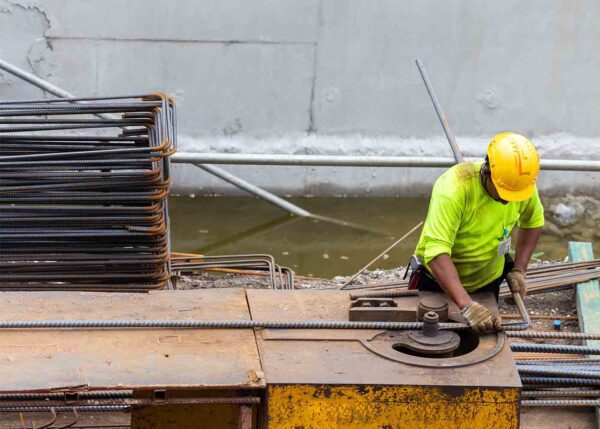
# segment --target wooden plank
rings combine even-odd
[[[16,330],[0,330],[0,391],[44,390],[81,385],[92,388],[195,388],[199,387],[240,388],[263,388],[264,380],[257,379],[261,367],[253,329],[34,329]],[[3,320],[84,320],[88,319],[111,320],[217,320],[222,319],[251,320],[244,291],[239,289],[154,291],[147,294],[60,292],[0,292],[0,312]]]
[[[597,279],[576,284],[576,299],[579,324],[581,332],[594,333],[600,333],[600,285]],[[592,243],[586,242],[569,242],[568,247],[569,258],[573,262],[584,261],[594,259]],[[586,345],[596,347],[600,347],[600,341],[596,340],[585,340]]]
[[[591,280],[576,285],[576,300],[580,331],[592,333],[600,333],[600,285],[598,280]],[[592,243],[588,242],[569,242],[568,247],[569,258],[571,262],[579,262],[594,259]],[[589,346],[600,347],[600,341],[595,340],[584,340],[584,343]],[[600,427],[600,406],[595,409],[595,418],[597,427]]]

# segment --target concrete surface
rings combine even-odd
[[[600,56],[591,54],[600,49],[600,3],[593,0],[544,0],[495,2],[414,0],[195,0],[168,2],[156,0],[0,0],[0,57],[78,95],[108,95],[162,90],[176,97],[179,107],[179,129],[187,150],[300,153],[387,154],[450,153],[413,60],[418,56],[423,59],[464,151],[482,154],[488,139],[497,132],[512,129],[530,136],[546,155],[572,157],[597,157],[600,104]],[[225,167],[260,185],[285,194],[417,195],[427,193],[439,171],[366,169]],[[228,185],[214,180],[191,167],[175,167],[175,189],[182,192],[211,193],[239,193]],[[539,180],[542,190],[556,194],[596,189],[596,175],[548,174]],[[0,99],[42,97],[44,93],[0,71]]]
[[[522,408],[521,415],[521,429],[528,429],[596,429],[597,427],[593,409],[585,408],[571,408],[571,409],[552,407],[540,407],[536,408]]]

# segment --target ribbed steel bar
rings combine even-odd
[[[56,412],[72,412],[74,409],[78,412],[124,412],[129,410],[131,406],[129,405],[122,405],[103,405],[65,406],[11,406],[6,407],[0,406],[0,413],[13,413],[36,412],[50,412],[52,409]]]
[[[63,400],[67,399],[71,400],[78,399],[120,399],[133,398],[133,391],[121,390],[123,391],[104,391],[60,392],[36,393],[0,393],[0,401],[25,401],[48,400]]]
[[[600,366],[600,359],[594,359],[582,357],[577,359],[568,359],[546,360],[543,361],[539,360],[516,360],[516,364],[531,365],[550,365],[548,366],[557,365],[587,365]]]
[[[528,374],[540,376],[576,377],[600,379],[600,370],[584,369],[561,368],[560,366],[544,366],[522,365],[517,365],[517,368],[520,374]]]
[[[584,400],[578,399],[574,400],[568,399],[559,399],[553,400],[545,399],[543,400],[522,400],[520,405],[527,407],[600,407],[600,399],[590,400]]]
[[[525,385],[541,385],[547,387],[600,387],[600,379],[577,378],[569,377],[548,377],[526,376],[521,376],[521,382]]]
[[[533,331],[512,331],[507,333],[507,336],[511,337],[524,338],[538,338],[561,339],[600,339],[600,334],[588,333],[571,332]]]
[[[411,296],[419,296],[419,290],[414,290],[400,289],[402,290],[380,291],[375,292],[355,293],[351,293],[350,296],[351,299],[366,298],[395,298]]]
[[[424,323],[418,322],[361,322],[317,320],[291,321],[228,320],[17,320],[15,321],[0,321],[0,329],[72,329],[89,328],[93,329],[114,328],[168,328],[227,329],[264,328],[269,329],[359,329],[382,330],[415,330],[422,329]],[[459,323],[440,323],[438,328],[456,330],[469,329],[468,325]]]
[[[580,389],[566,389],[562,389],[544,390],[530,390],[522,391],[521,395],[525,398],[533,398],[556,397],[594,397],[600,399],[600,390],[596,389],[588,389],[584,390]]]
[[[523,352],[546,353],[580,354],[587,355],[600,355],[600,348],[594,347],[569,345],[547,344],[519,343],[511,343],[511,350],[514,352]]]

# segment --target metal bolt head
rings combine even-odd
[[[425,313],[423,317],[423,320],[424,322],[435,323],[439,322],[439,316],[436,312],[432,311],[428,311],[430,312]]]

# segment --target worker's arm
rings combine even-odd
[[[542,227],[536,228],[521,228],[518,230],[517,241],[515,251],[515,266],[525,272],[528,264],[542,232]]]
[[[522,213],[518,223],[519,228],[515,250],[515,266],[507,275],[506,280],[512,293],[519,293],[524,300],[527,294],[527,286],[526,269],[534,249],[539,239],[544,222],[544,211],[536,188],[531,198],[524,204]]]
[[[513,269],[507,274],[506,279],[510,289],[514,293],[519,293],[524,300],[527,294],[527,281],[526,272],[527,266],[541,234],[542,227],[536,227],[534,228],[520,228],[518,232],[515,253],[515,264]]]
[[[429,266],[434,277],[444,291],[460,309],[462,309],[469,305],[472,301],[462,284],[455,266],[448,254],[440,254],[429,262]]]
[[[430,261],[429,265],[435,278],[444,291],[455,303],[459,308],[471,328],[480,333],[502,330],[501,318],[497,315],[493,315],[488,308],[472,300],[462,285],[456,269],[448,254],[440,254]]]

